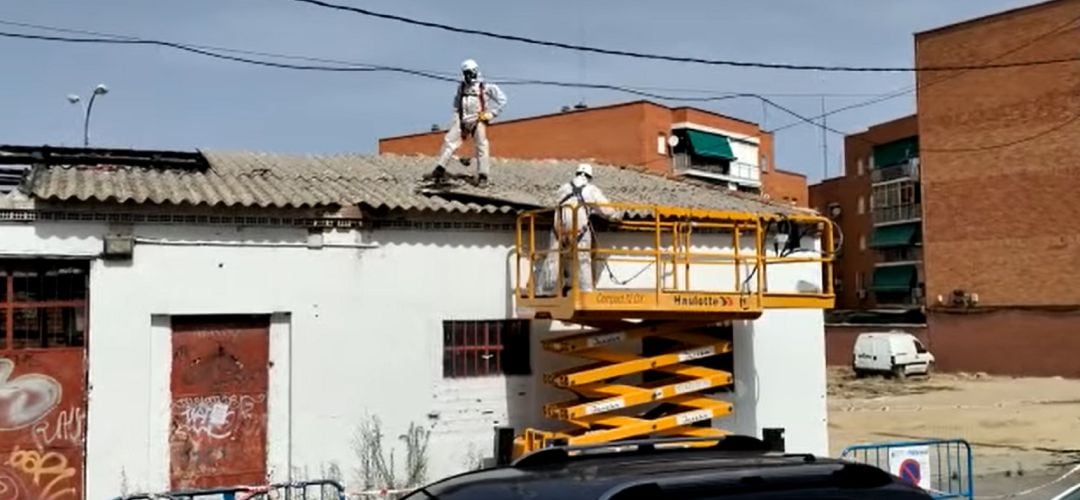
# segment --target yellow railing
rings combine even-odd
[[[664,294],[679,293],[679,300],[703,301],[710,294],[736,296],[746,310],[766,307],[830,307],[833,299],[833,271],[832,266],[833,228],[828,218],[807,214],[761,214],[636,204],[612,203],[589,206],[592,213],[607,211],[622,214],[621,218],[607,223],[601,231],[594,231],[593,223],[584,219],[584,211],[570,207],[541,209],[522,213],[517,219],[516,254],[516,296],[520,305],[537,306],[567,299],[580,303],[582,262],[588,259],[591,275],[585,283],[593,283],[588,292],[635,291],[653,295],[653,304],[661,304]],[[818,263],[822,265],[821,288],[813,291],[769,291],[767,276],[770,266],[794,263]],[[782,229],[789,233],[791,227],[799,228],[794,236],[819,235],[822,250],[782,255],[770,252],[775,232]],[[638,275],[624,283],[615,278],[611,265],[635,263],[654,267],[651,283],[642,286]],[[695,289],[693,284],[702,281],[708,282],[709,274],[703,266],[731,266],[730,282]],[[597,261],[617,285],[598,289],[595,277]],[[583,242],[572,229],[584,226],[590,234]],[[620,234],[643,235],[629,244]],[[722,234],[721,240],[710,240],[705,234]],[[547,232],[547,238],[538,237],[538,231]],[[555,237],[557,244],[541,242]],[[554,231],[566,227],[570,232]],[[569,224],[562,224],[569,214]]]

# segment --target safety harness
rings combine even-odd
[[[463,138],[467,138],[474,132],[475,128],[479,123],[479,118],[473,127],[466,127],[464,117],[464,105],[463,100],[465,96],[466,86],[471,84],[467,82],[463,81],[459,85],[457,96],[457,107],[459,123],[461,124],[461,133]],[[477,82],[479,89],[479,93],[478,97],[480,104],[479,114],[486,112],[486,88],[484,82],[481,80]]]
[[[588,231],[593,233],[594,243],[596,240],[596,231],[592,224],[591,215],[592,207],[584,198],[583,194],[584,188],[589,184],[579,187],[571,183],[571,192],[562,198],[558,203],[560,213],[565,203],[573,198],[577,198],[581,205],[585,207],[586,213],[585,225],[580,233],[577,234],[575,245],[581,241]],[[615,283],[621,286],[626,285],[638,277],[654,265],[651,262],[629,278],[624,280],[616,276],[606,259],[602,259],[602,264],[610,279]],[[561,231],[558,232],[561,241],[562,237]]]
[[[590,213],[591,209],[589,205],[584,199],[583,192],[585,186],[578,187],[574,183],[570,183],[571,192],[558,202],[560,213],[564,204],[571,199],[576,197],[582,206],[584,206],[586,211],[586,226],[591,229]],[[575,238],[575,243],[579,243],[584,237],[586,233],[584,228]]]

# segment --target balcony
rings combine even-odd
[[[875,168],[871,170],[871,183],[874,184],[892,181],[900,179],[917,179],[919,176],[919,165],[918,158],[914,158],[902,163],[879,168]]]
[[[707,179],[728,182],[753,187],[761,187],[760,168],[756,165],[739,161],[733,161],[726,163],[708,163],[692,158],[686,154],[675,154],[673,158],[674,169],[676,173]]]
[[[917,220],[921,219],[921,203],[882,208],[875,208],[872,213],[873,217],[873,223],[876,225],[886,224],[896,222]]]
[[[921,262],[921,249],[914,247],[896,247],[892,248],[882,248],[878,250],[878,261],[874,267],[895,265]]]

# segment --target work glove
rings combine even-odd
[[[492,120],[494,118],[494,114],[490,112],[484,111],[486,112],[481,112],[479,115],[479,120],[484,122],[488,122]]]

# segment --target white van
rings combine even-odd
[[[869,332],[860,334],[856,339],[853,356],[853,366],[856,376],[860,377],[872,373],[890,373],[898,378],[902,378],[910,374],[922,374],[929,375],[935,358],[913,334],[896,330],[888,332]]]

